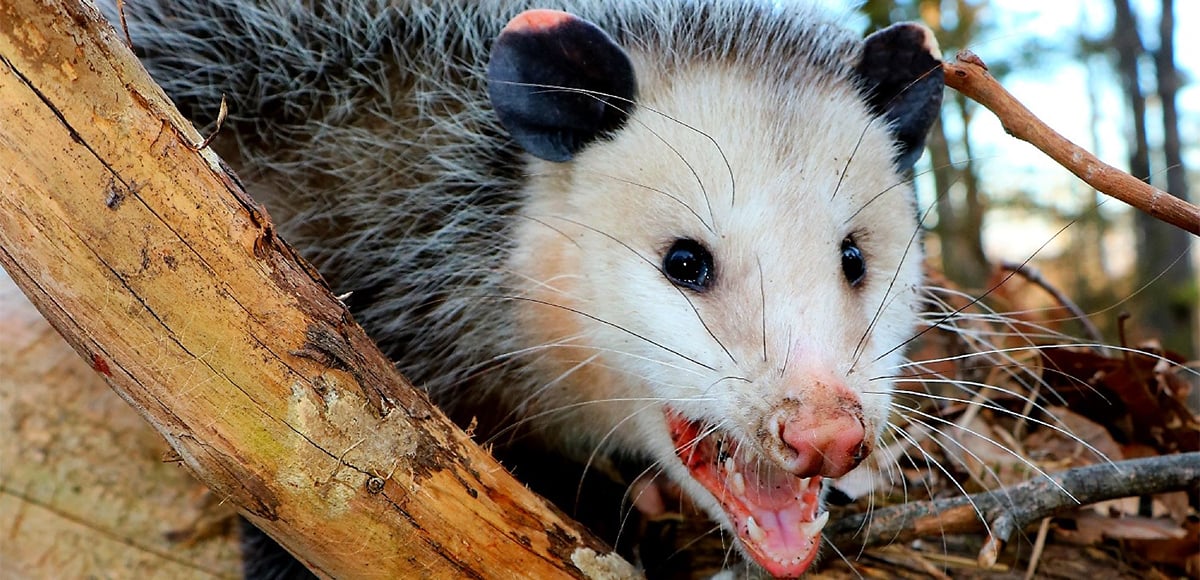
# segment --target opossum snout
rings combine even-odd
[[[794,398],[785,399],[780,408],[770,415],[767,421],[766,437],[773,440],[763,442],[768,451],[782,467],[799,477],[825,476],[840,477],[859,465],[870,453],[873,445],[863,418],[863,409],[857,397],[847,392],[831,397],[820,397],[815,401],[810,398],[803,402]]]

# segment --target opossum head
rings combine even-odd
[[[546,380],[531,392],[514,393],[514,402],[539,416],[555,416],[562,441],[588,452],[596,448],[649,457],[696,502],[736,535],[746,554],[776,576],[796,576],[810,566],[827,516],[820,504],[821,479],[847,474],[870,453],[889,413],[892,369],[915,325],[921,258],[916,210],[906,178],[940,105],[942,82],[936,46],[925,28],[901,24],[876,33],[844,53],[844,62],[746,63],[723,57],[670,64],[638,47],[623,47],[596,26],[564,13],[532,10],[515,18],[495,43],[489,68],[489,91],[497,114],[515,142],[530,154],[526,207],[510,267],[516,272],[522,328]]]

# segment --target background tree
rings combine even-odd
[[[1136,287],[1145,287],[1134,299],[1138,314],[1137,324],[1150,336],[1161,338],[1167,347],[1186,353],[1193,353],[1192,327],[1196,295],[1189,251],[1190,235],[1138,212],[1134,217],[1137,258],[1135,273]],[[1142,84],[1145,76],[1143,58],[1149,56],[1140,35],[1137,16],[1128,0],[1112,0],[1115,14],[1111,42],[1115,66],[1129,109],[1132,138],[1130,142],[1129,170],[1133,175],[1149,180],[1154,177],[1147,125],[1147,100]],[[1162,0],[1159,33],[1159,50],[1152,54],[1159,105],[1162,109],[1163,131],[1163,160],[1166,177],[1165,191],[1186,198],[1187,183],[1182,158],[1175,99],[1179,82],[1174,60],[1174,9],[1172,0]]]
[[[1148,223],[1143,215],[1139,214],[1139,227],[1145,233],[1138,238],[1145,240],[1144,257],[1141,279],[1148,281],[1163,271],[1163,280],[1157,285],[1165,290],[1165,307],[1147,309],[1145,323],[1161,332],[1168,345],[1181,352],[1194,353],[1196,338],[1192,331],[1197,314],[1198,294],[1190,249],[1191,240],[1188,234],[1162,224]],[[1176,95],[1180,85],[1180,76],[1176,67],[1174,41],[1175,28],[1173,0],[1162,0],[1159,25],[1160,46],[1154,55],[1158,97],[1162,111],[1163,133],[1162,147],[1166,176],[1166,191],[1185,199],[1188,197],[1188,185],[1182,153]]]
[[[947,278],[968,288],[981,289],[989,278],[990,266],[983,248],[982,231],[986,204],[986,193],[981,190],[977,164],[972,154],[970,128],[976,106],[954,91],[947,91],[942,117],[932,128],[927,144],[936,201],[936,226],[932,229],[937,238],[936,253],[940,254],[941,269]],[[934,31],[944,54],[951,55],[960,48],[968,47],[982,31],[981,12],[987,8],[987,1],[949,0],[915,0],[902,2],[879,0],[872,0],[864,7],[872,29],[882,28],[894,22],[905,20],[921,20]],[[994,71],[999,75],[1004,67],[997,68],[989,62]]]
[[[1051,232],[1067,227],[1055,241],[1056,249],[1034,256],[1034,263],[1088,312],[1104,312],[1095,318],[1109,342],[1117,342],[1117,315],[1124,310],[1134,311],[1132,340],[1156,338],[1173,351],[1196,356],[1197,304],[1200,300],[1189,250],[1192,237],[1139,212],[1128,212],[1116,204],[1103,204],[1095,193],[1074,182],[1069,196],[1082,195],[1064,202],[1062,187],[1038,176],[1022,181],[1015,172],[995,170],[1002,165],[1020,165],[1018,157],[987,158],[993,143],[981,134],[974,114],[978,106],[949,91],[940,122],[933,127],[928,143],[926,201],[936,204],[927,244],[931,260],[951,282],[976,293],[986,290],[993,267],[1002,258],[1022,260],[1031,256],[988,255],[984,245],[986,226],[1014,228],[1013,236],[1027,235],[1027,227],[1038,222]],[[934,30],[946,56],[964,47],[978,51],[998,78],[1021,77],[1067,78],[1082,67],[1085,80],[1076,90],[1064,86],[1063,94],[1081,93],[1092,123],[1090,137],[1075,137],[1096,151],[1126,151],[1126,168],[1137,177],[1154,180],[1159,187],[1186,199],[1188,187],[1177,94],[1184,81],[1175,62],[1173,0],[1161,0],[1157,27],[1139,28],[1139,19],[1149,23],[1153,3],[1111,0],[1111,17],[1089,5],[1081,8],[1082,21],[1078,33],[1027,35],[1013,43],[1012,27],[1036,12],[1030,8],[1021,17],[1006,3],[989,0],[869,0],[864,8],[872,30],[899,20],[922,20]],[[1063,106],[1044,99],[1029,104],[1046,112]],[[1117,86],[1125,104],[1115,111],[1108,96],[1114,94]],[[1126,125],[1126,138],[1113,139],[1111,125]],[[1121,260],[1132,261],[1132,271],[1122,269]],[[1111,22],[1088,22],[1097,14]],[[1078,333],[1080,329],[1067,323],[1066,332]],[[1014,175],[1013,179],[994,179],[994,175]]]

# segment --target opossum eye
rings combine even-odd
[[[700,292],[707,290],[713,279],[713,259],[711,253],[700,243],[691,239],[682,238],[676,240],[664,256],[662,269],[667,278],[673,283]]]
[[[862,282],[865,277],[867,270],[864,256],[852,237],[847,237],[842,241],[841,248],[841,262],[844,276],[852,287],[858,287]]]

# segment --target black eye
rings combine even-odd
[[[697,291],[705,291],[713,281],[713,257],[705,247],[695,240],[683,238],[676,240],[664,256],[662,269],[667,278],[675,284]]]
[[[847,237],[842,241],[841,248],[841,262],[844,276],[852,287],[858,287],[864,279],[867,272],[866,262],[864,256],[852,237]]]

